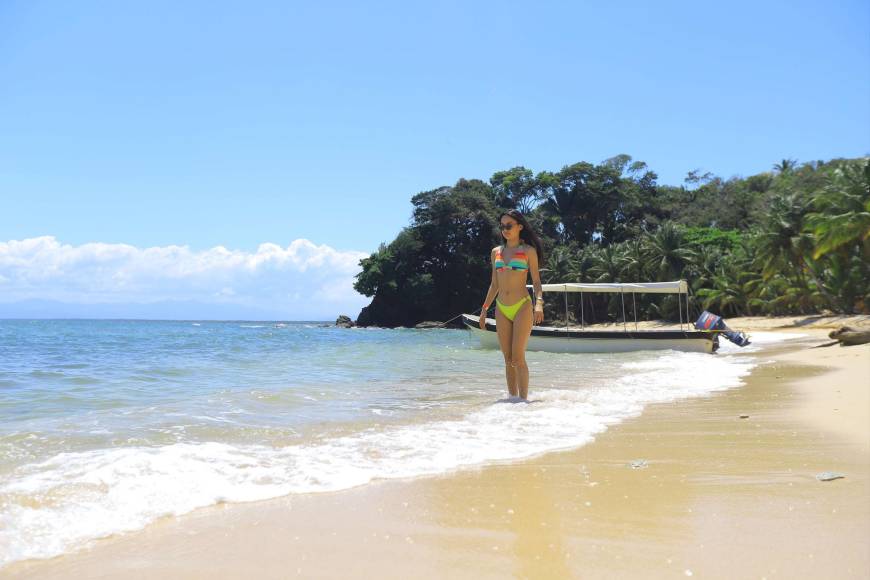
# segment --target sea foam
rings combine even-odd
[[[551,451],[582,446],[613,424],[639,414],[647,404],[707,394],[739,385],[758,360],[727,349],[720,355],[666,352],[627,362],[615,356],[596,359],[606,367],[595,381],[586,381],[581,363],[571,376],[548,377],[551,385],[534,388],[530,403],[489,402],[468,404],[456,419],[429,420],[424,411],[406,424],[382,425],[375,423],[342,437],[316,438],[307,443],[281,447],[231,444],[224,442],[180,443],[148,447],[120,447],[58,454],[45,461],[20,466],[0,481],[0,566],[22,559],[50,557],[73,550],[96,538],[139,529],[163,515],[178,515],[221,502],[247,502],[292,494],[343,490],[379,479],[402,478],[442,474],[465,467],[526,458]]]

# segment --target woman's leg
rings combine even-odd
[[[522,306],[516,315],[513,322],[511,348],[512,358],[515,368],[519,397],[526,400],[528,396],[529,376],[529,371],[525,356],[526,347],[529,339],[533,321],[532,313],[533,314],[531,301]]]
[[[505,374],[508,391],[510,396],[518,396],[518,391],[516,373],[515,368],[512,363],[512,329],[513,325],[496,306],[496,325],[499,342],[505,361]]]

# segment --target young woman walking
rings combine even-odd
[[[491,282],[481,310],[480,327],[485,330],[486,314],[494,298],[496,303],[496,327],[501,350],[504,356],[507,386],[510,396],[528,400],[529,371],[525,356],[525,351],[533,323],[540,324],[543,320],[543,294],[539,272],[539,261],[543,259],[541,242],[521,213],[514,209],[500,215],[500,231],[506,243],[491,250],[492,275]],[[531,274],[535,298],[533,303],[527,289],[527,274]]]

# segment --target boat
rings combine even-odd
[[[542,285],[544,293],[560,292],[565,294],[565,327],[543,326],[533,326],[526,350],[560,353],[591,353],[628,352],[646,350],[675,350],[689,352],[713,353],[719,348],[718,339],[721,329],[693,329],[689,316],[689,302],[688,283],[684,280],[668,282],[632,283],[563,283]],[[633,323],[626,320],[626,299],[635,305],[635,294],[677,294],[680,319],[680,330],[638,330],[636,310]],[[585,330],[583,303],[583,293],[620,293],[622,308],[622,330]],[[482,348],[499,349],[496,331],[496,321],[492,318],[486,318],[485,330],[480,329],[478,315],[462,314],[463,322],[474,337],[478,338]],[[581,325],[580,329],[568,327],[568,293],[581,293]],[[633,324],[634,330],[628,329]]]

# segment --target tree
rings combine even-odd
[[[577,241],[581,246],[595,242],[606,245],[626,239],[660,216],[656,202],[656,173],[646,170],[646,164],[639,162],[631,162],[631,156],[621,155],[604,161],[598,166],[583,162],[563,167],[557,174],[543,172],[538,176],[539,196],[543,201],[539,208],[547,218],[545,232],[558,237],[561,242]]]
[[[493,204],[491,187],[483,181],[461,179],[452,187],[443,187],[418,194],[412,198],[413,210],[412,226],[404,229],[394,241],[360,262],[363,269],[357,277],[354,287],[360,292],[373,297],[372,303],[361,312],[357,321],[361,325],[410,326],[422,320],[444,320],[458,313],[475,311],[489,282],[489,256],[494,243],[498,211]]]
[[[677,279],[682,276],[683,270],[689,260],[694,257],[694,252],[687,246],[682,231],[672,223],[667,223],[645,238],[648,259],[650,264],[650,272],[657,276],[659,280],[665,281]]]
[[[773,168],[776,173],[783,174],[787,174],[793,171],[796,167],[797,161],[793,159],[787,159],[783,158],[779,163],[774,164]]]
[[[518,166],[506,171],[496,172],[490,180],[495,205],[500,208],[509,209],[516,209],[525,214],[529,214],[540,195],[539,185],[531,170]]]
[[[657,185],[657,176],[644,163],[620,154],[596,165],[584,161],[566,166],[557,172],[542,171],[536,175],[522,165],[494,173],[489,182],[462,178],[455,184],[414,195],[412,223],[393,240],[363,260],[354,288],[372,298],[357,320],[362,324],[410,325],[425,319],[446,320],[461,312],[475,312],[490,280],[489,250],[497,241],[496,220],[501,209],[520,208],[541,238],[544,250],[543,281],[660,281],[686,278],[706,306],[726,315],[808,313],[831,309],[840,312],[870,312],[870,158],[815,161],[799,165],[794,159],[784,159],[769,173],[725,179],[697,170],[679,187]],[[677,300],[673,297],[638,297],[638,308],[650,315],[677,318]],[[586,320],[617,312],[614,298],[586,296]],[[561,304],[546,305],[548,315],[561,315]]]
[[[808,213],[806,217],[807,228],[816,236],[816,242],[813,251],[813,260],[843,248],[852,247],[861,252],[866,256],[870,256],[868,241],[870,237],[870,157],[860,163],[845,163],[833,170],[824,188],[814,196],[811,203],[815,211]]]

